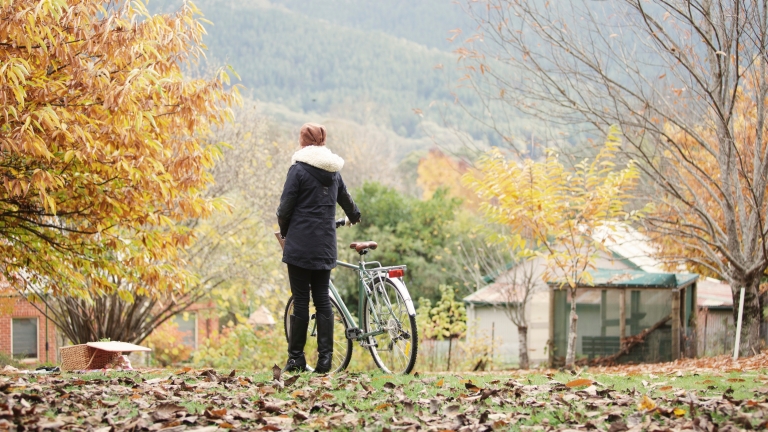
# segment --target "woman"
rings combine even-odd
[[[301,148],[292,157],[293,163],[289,169],[277,213],[281,236],[285,238],[283,261],[287,264],[291,289],[294,300],[293,313],[290,317],[290,330],[286,371],[303,371],[306,366],[304,353],[309,317],[309,301],[310,291],[316,309],[318,361],[314,372],[323,373],[330,371],[333,351],[333,313],[329,297],[330,271],[335,267],[337,258],[335,216],[336,203],[340,204],[352,224],[360,222],[361,214],[348,192],[340,174],[344,161],[325,147],[326,131],[322,125],[307,123],[301,127],[299,142]]]

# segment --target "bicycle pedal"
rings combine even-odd
[[[362,334],[362,330],[359,328],[346,328],[345,331],[346,338],[351,340],[355,340]]]

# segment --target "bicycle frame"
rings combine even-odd
[[[409,315],[415,316],[416,312],[409,294],[402,281],[398,278],[392,278],[387,275],[390,269],[405,269],[405,266],[399,266],[381,267],[380,263],[375,261],[367,263],[361,260],[358,265],[356,265],[337,260],[337,266],[348,268],[356,271],[358,275],[358,289],[359,293],[358,310],[358,315],[361,320],[364,312],[364,306],[366,302],[370,297],[369,289],[366,284],[366,280],[371,281],[378,277],[391,281],[403,298]],[[342,299],[332,281],[329,285],[329,289],[346,320],[349,325],[348,329],[360,329]],[[366,333],[359,333],[353,338],[361,343],[369,337],[381,334],[387,331],[381,329],[377,331]],[[366,268],[366,265],[377,264],[379,266],[372,268]],[[380,320],[373,309],[374,318],[376,321]],[[348,332],[347,338],[351,338]]]

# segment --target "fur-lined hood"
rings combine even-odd
[[[344,160],[339,156],[330,151],[326,146],[307,146],[294,153],[292,157],[292,165],[298,162],[302,162],[317,168],[330,172],[339,172],[342,168],[344,164]]]

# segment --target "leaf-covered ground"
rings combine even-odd
[[[309,374],[279,376],[279,372],[255,373],[237,371],[191,370],[115,371],[51,374],[7,374],[0,376],[0,429],[23,430],[91,430],[96,431],[161,430],[165,431],[234,429],[239,430],[383,430],[605,430],[615,432],[630,430],[680,430],[719,431],[768,428],[768,352],[736,363],[724,357],[663,364],[579,370],[574,372],[552,371],[522,371],[483,373],[449,373],[396,376],[373,373],[324,376]]]

